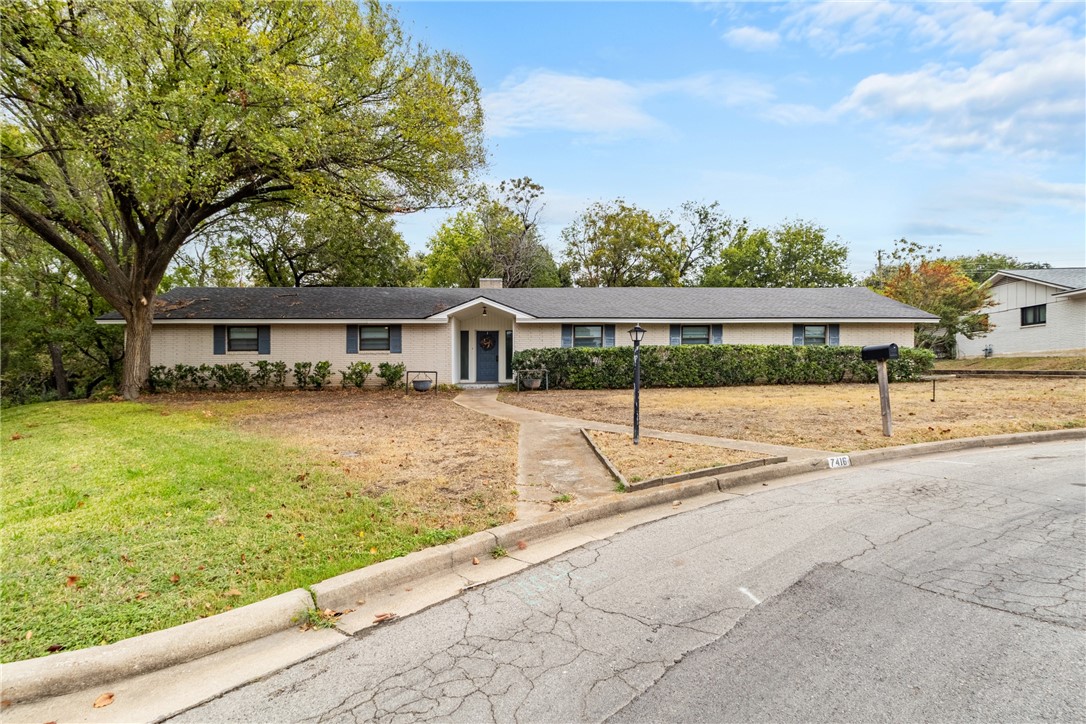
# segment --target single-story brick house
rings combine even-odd
[[[177,288],[157,297],[151,344],[151,364],[169,366],[282,360],[288,364],[328,360],[337,371],[356,361],[404,363],[408,370],[436,370],[439,383],[504,383],[512,381],[512,352],[533,348],[581,346],[605,347],[631,345],[628,330],[639,323],[647,330],[644,345],[714,344],[859,345],[895,343],[902,347],[912,346],[915,323],[936,323],[937,317],[862,288],[761,289],[737,288],[549,288],[503,289],[499,280],[483,280],[481,288]],[[98,319],[103,324],[124,324],[114,312]]]
[[[958,336],[958,358],[985,355],[985,348],[990,348],[990,355],[998,356],[1053,355],[1086,355],[1086,267],[1026,270],[1000,270],[988,279],[995,305],[988,312],[994,330],[985,336],[971,340]]]

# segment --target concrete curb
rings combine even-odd
[[[580,432],[597,458],[606,468],[614,479],[626,490],[631,490],[631,485],[625,477],[595,443],[588,429],[581,427]]]
[[[711,468],[702,469],[674,475],[651,479],[629,485],[629,490],[638,491],[667,484],[682,482],[701,477],[725,475],[730,473],[772,465],[787,463],[788,457],[768,457]]]
[[[305,589],[295,589],[286,593],[226,612],[171,628],[138,636],[107,645],[4,664],[0,669],[2,685],[1,699],[17,703],[63,694],[164,668],[189,661],[284,630],[294,625],[313,608],[313,599]]]
[[[205,619],[108,645],[5,664],[0,669],[3,699],[18,703],[58,695],[187,662],[291,627],[313,607],[313,599],[306,590],[299,589]],[[592,505],[523,522],[512,523],[468,536],[455,542],[417,552],[328,579],[311,587],[318,609],[352,607],[357,601],[408,581],[448,571],[501,548],[515,547],[517,542],[543,539],[580,525],[640,509],[727,490],[744,484],[774,480],[830,468],[828,458],[813,458],[672,483],[637,492],[617,493]],[[1072,440],[1086,440],[1086,428],[969,438],[862,451],[847,455],[850,466],[863,466],[910,457],[977,448]]]

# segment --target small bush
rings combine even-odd
[[[378,367],[378,376],[384,380],[387,387],[396,387],[402,380],[406,370],[405,364],[401,363],[392,364],[387,362],[381,362]]]
[[[319,390],[328,385],[331,375],[331,363],[328,361],[320,361],[313,365],[312,371],[309,375],[309,382],[315,389]]]
[[[340,370],[341,379],[341,383],[343,387],[353,386],[357,388],[363,387],[366,380],[373,371],[373,367],[371,363],[363,361],[356,361],[350,365],[346,371]]]
[[[293,366],[293,374],[295,382],[295,386],[299,389],[306,389],[310,382],[313,365],[311,362],[296,362]]]
[[[211,370],[211,376],[220,390],[249,389],[251,381],[251,376],[248,370],[240,363],[230,363],[228,364],[215,364]]]
[[[767,384],[828,384],[842,382],[873,382],[876,378],[876,364],[860,360],[860,347],[761,345],[690,345],[686,346],[642,346],[641,351],[641,384],[645,387],[687,387]],[[633,347],[608,348],[552,348],[525,350],[514,354],[513,365],[516,371],[544,368],[549,371],[550,387],[560,389],[608,389],[633,387]],[[888,362],[890,381],[912,381],[931,370],[935,360],[931,351],[907,348],[900,350],[900,359]]]
[[[151,392],[158,393],[171,392],[177,385],[177,376],[173,370],[163,365],[157,365],[150,368],[149,379],[149,383]]]

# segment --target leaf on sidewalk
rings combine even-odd
[[[113,692],[107,692],[100,695],[93,703],[93,708],[103,708],[112,704],[115,696]]]

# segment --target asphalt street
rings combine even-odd
[[[1081,441],[987,449],[809,475],[802,484],[737,498],[633,529],[581,548],[403,619],[369,629],[347,643],[172,718],[176,722],[498,721],[503,722],[626,721],[1086,721],[1086,455]]]

